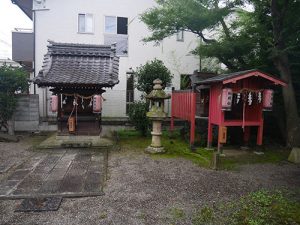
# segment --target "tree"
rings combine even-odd
[[[147,103],[143,101],[135,101],[134,103],[130,105],[128,116],[129,116],[129,119],[134,126],[136,130],[140,131],[140,132],[142,136],[146,136],[150,125],[150,121],[146,115],[146,114],[148,111],[149,107]]]
[[[293,85],[299,74],[299,60],[300,20],[296,13],[300,11],[300,2],[293,0],[250,0],[246,1],[232,0],[225,1],[211,0],[188,0],[184,1],[178,0],[159,0],[157,6],[144,13],[141,17],[142,21],[146,23],[152,33],[151,37],[146,37],[143,41],[160,41],[164,38],[174,34],[181,29],[197,34],[202,39],[205,44],[198,47],[193,53],[197,54],[201,53],[201,57],[214,57],[227,66],[229,71],[235,71],[253,68],[263,69],[264,71],[274,73],[279,73],[281,78],[287,81],[289,86],[283,90],[286,119],[287,146],[292,147],[300,138],[298,129],[299,123],[297,107]],[[245,3],[250,3],[253,7],[255,11],[245,11],[242,7]],[[211,37],[212,31],[215,35]]]
[[[172,77],[171,73],[167,67],[163,63],[163,62],[157,59],[152,60],[145,63],[147,64],[139,66],[134,74],[135,80],[135,86],[139,91],[143,92],[142,101],[136,101],[132,104],[130,106],[128,115],[129,119],[136,129],[140,131],[143,136],[146,136],[150,125],[150,121],[147,117],[146,114],[149,108],[149,104],[144,97],[152,91],[153,87],[153,81],[158,78],[162,80],[164,88],[171,81]]]
[[[289,57],[288,48],[294,48],[297,46],[288,46],[288,39],[284,35],[291,36],[285,31],[289,30],[288,27],[293,27],[293,24],[296,24],[298,34],[292,42],[299,44],[299,37],[300,21],[298,16],[293,16],[292,18],[297,20],[291,20],[287,21],[290,16],[286,14],[294,12],[295,13],[300,12],[298,11],[294,11],[296,7],[300,11],[300,4],[291,0],[271,0],[271,11],[274,42],[273,53],[272,57],[274,64],[280,73],[281,78],[287,81],[288,87],[283,89],[284,104],[286,116],[287,138],[287,143],[288,147],[293,147],[293,145],[300,143],[299,138],[300,127],[296,99],[294,91],[292,79],[291,66],[289,61]]]
[[[149,94],[153,88],[153,81],[158,78],[163,81],[162,82],[163,87],[170,83],[173,77],[171,74],[170,70],[165,66],[161,60],[155,59],[154,60],[146,62],[146,64],[141,66],[137,68],[137,70],[134,75],[135,75],[135,87],[140,91],[146,93],[144,94]]]
[[[0,130],[2,126],[6,131],[9,131],[8,121],[12,118],[16,105],[17,100],[16,97],[16,93],[25,91],[28,87],[27,74],[22,68],[14,68],[4,65],[0,68]]]
[[[144,38],[144,41],[154,41],[158,42],[169,36],[173,35],[179,30],[183,30],[191,32],[197,35],[202,39],[204,43],[211,45],[215,45],[219,44],[218,40],[205,34],[205,30],[213,30],[217,31],[220,26],[223,30],[226,38],[231,38],[230,30],[225,21],[226,18],[233,13],[236,4],[232,4],[236,1],[226,1],[227,4],[219,8],[219,0],[188,0],[184,1],[180,0],[157,0],[158,6],[150,9],[141,15],[141,19],[148,27],[152,32],[151,36]],[[217,58],[230,69],[236,69],[235,61],[240,61],[240,65],[244,65],[243,59],[237,55],[232,60],[232,52],[239,50],[235,45],[231,45],[231,50],[226,52],[230,57],[224,56],[224,51],[214,53],[213,56]]]

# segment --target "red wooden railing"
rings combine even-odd
[[[174,118],[180,118],[178,119],[188,120],[190,123],[190,144],[192,145],[194,144],[195,132],[195,124],[196,104],[196,93],[191,90],[186,90],[182,91],[172,91],[172,95],[171,104],[172,102],[171,111],[171,130],[175,129],[174,128]]]

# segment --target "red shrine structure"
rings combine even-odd
[[[213,136],[213,125],[218,126],[219,133],[218,138],[218,145],[226,142],[226,127],[242,127],[244,132],[244,141],[248,143],[250,136],[250,127],[257,127],[257,145],[262,145],[263,139],[263,126],[264,122],[263,115],[263,111],[268,111],[272,110],[273,100],[273,92],[272,88],[276,85],[287,86],[285,81],[255,69],[227,74],[218,75],[212,74],[205,74],[202,76],[194,76],[192,80],[193,86],[193,90],[173,91],[172,95],[171,131],[174,127],[174,118],[184,119],[190,122],[190,144],[193,145],[195,136],[195,119],[208,119],[208,131],[207,146],[211,147]]]

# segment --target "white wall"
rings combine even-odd
[[[199,68],[199,59],[189,53],[192,49],[196,47],[198,39],[192,33],[185,33],[184,42],[177,42],[175,36],[165,39],[160,46],[154,46],[153,43],[144,43],[140,40],[150,34],[146,26],[139,19],[139,15],[147,9],[155,4],[153,0],[70,0],[46,0],[46,10],[37,10],[35,15],[36,27],[35,33],[36,37],[36,59],[35,63],[36,73],[41,69],[44,55],[47,51],[47,40],[52,40],[58,42],[96,44],[104,44],[104,16],[108,15],[128,18],[128,30],[129,42],[128,57],[120,57],[119,76],[120,83],[113,88],[113,90],[109,89],[102,95],[108,100],[104,102],[103,112],[103,116],[118,117],[125,116],[126,86],[126,72],[131,67],[134,69],[147,61],[156,58],[161,59],[174,75],[173,85],[177,90],[180,85],[180,78],[179,74],[193,73],[193,71]],[[94,34],[81,34],[77,32],[78,13],[92,13],[94,17]],[[41,116],[46,116],[46,108],[40,103],[40,112]],[[37,90],[40,95],[40,102],[44,101],[43,90]]]

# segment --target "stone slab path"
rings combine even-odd
[[[20,164],[13,169],[8,170],[2,177],[0,184],[0,199],[14,199],[38,197],[49,197],[53,196],[70,197],[78,197],[103,195],[103,184],[106,178],[107,158],[107,152],[88,149],[58,149],[56,150],[37,152],[34,153]]]

